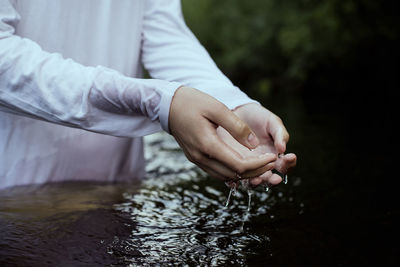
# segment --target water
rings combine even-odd
[[[298,166],[290,175],[288,183],[270,188],[260,187],[248,192],[240,187],[233,193],[224,183],[210,178],[186,160],[174,141],[162,135],[155,135],[146,139],[147,144],[146,151],[148,177],[143,181],[127,185],[119,185],[84,183],[68,183],[21,187],[0,191],[0,266],[7,266],[266,266],[395,266],[397,262],[400,213],[393,180],[387,171],[395,164],[391,152],[373,144],[362,123],[356,122],[356,127],[350,117],[330,112],[329,102],[319,106],[311,105],[299,98],[271,103],[285,122],[291,134],[291,140],[288,150],[298,154]],[[380,134],[373,136],[382,141]],[[361,138],[360,142],[354,142],[356,137]]]
[[[225,207],[228,207],[230,203],[231,198],[234,194],[235,196],[236,189],[237,188],[233,186],[231,187],[230,188],[227,200],[226,201]]]

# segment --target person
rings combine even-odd
[[[120,182],[144,177],[143,136],[159,131],[163,129],[173,135],[189,159],[212,176],[225,180],[252,178],[253,185],[267,182],[273,184],[279,183],[282,178],[270,171],[275,168],[283,173],[296,164],[296,157],[293,153],[277,158],[278,153],[284,155],[289,136],[281,120],[275,115],[235,87],[217,67],[206,51],[184,23],[180,0],[122,0],[118,1],[100,0],[37,1],[25,0],[0,0],[0,188],[20,185],[71,180],[94,180]],[[142,65],[147,69],[152,79],[142,79]]]

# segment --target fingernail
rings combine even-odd
[[[248,136],[247,140],[248,142],[252,147],[256,147],[258,145],[258,141],[256,137],[253,133],[250,133]]]

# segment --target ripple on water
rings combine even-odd
[[[48,185],[29,191],[13,192],[9,191],[0,193],[0,263],[10,263],[24,265],[34,265],[39,262],[45,266],[55,266],[59,261],[73,266],[102,264],[107,265],[158,266],[178,265],[187,266],[219,266],[228,264],[242,267],[252,255],[269,255],[271,250],[270,231],[276,219],[274,206],[287,200],[286,194],[274,189],[267,192],[262,189],[253,191],[251,211],[247,212],[248,198],[247,191],[239,188],[231,198],[230,206],[225,206],[230,189],[219,181],[209,178],[200,170],[188,161],[169,135],[153,135],[146,142],[147,178],[140,183],[128,187],[114,185],[70,184]],[[291,195],[289,203],[296,207],[296,216],[299,209],[304,210]]]
[[[243,263],[245,259],[245,252],[241,250],[245,248],[251,243],[265,243],[269,237],[248,234],[243,229],[243,221],[247,213],[245,204],[241,204],[227,208],[223,205],[223,197],[217,197],[213,194],[201,193],[187,189],[179,193],[166,192],[161,189],[157,190],[142,189],[136,194],[126,196],[126,203],[114,206],[117,210],[128,213],[136,224],[129,239],[136,242],[131,242],[130,245],[145,257],[130,259],[132,264],[145,263],[186,263],[193,263],[211,265],[226,263],[232,260],[236,263]],[[258,215],[267,210],[257,210]]]
[[[225,206],[229,188],[222,186],[218,182],[208,178],[192,164],[188,162],[182,153],[171,145],[167,136],[151,136],[147,144],[148,149],[146,154],[149,177],[143,181],[140,189],[134,193],[125,193],[123,202],[113,206],[117,211],[128,214],[135,223],[135,227],[126,243],[132,250],[139,251],[143,257],[132,257],[127,259],[133,266],[140,264],[179,264],[215,266],[228,263],[242,266],[251,252],[248,248],[256,246],[268,246],[269,240],[267,233],[252,233],[248,231],[246,224],[251,223],[252,217],[266,216],[274,198],[268,198],[268,193],[262,190],[253,192],[254,208],[250,214],[247,210],[247,192],[238,190],[231,200],[231,205]],[[168,149],[163,146],[163,142],[167,143]],[[165,160],[164,156],[168,156],[169,160]]]

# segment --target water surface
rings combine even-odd
[[[346,113],[330,112],[331,103],[310,104],[299,97],[269,103],[284,120],[291,134],[291,141],[288,150],[297,154],[299,159],[297,168],[289,175],[289,184],[276,186],[266,193],[261,187],[255,191],[252,197],[251,210],[247,212],[247,192],[240,190],[232,198],[229,207],[224,206],[230,190],[221,182],[208,177],[187,160],[171,137],[157,134],[146,138],[147,179],[127,185],[88,183],[67,183],[20,187],[0,191],[0,266],[7,266],[174,266],[290,266],[383,266],[396,265],[399,251],[398,240],[399,211],[394,187],[390,185],[391,179],[388,172],[394,163],[390,153],[366,142],[373,143],[372,135],[364,135],[357,143],[350,140],[369,128],[362,123],[354,124]]]

